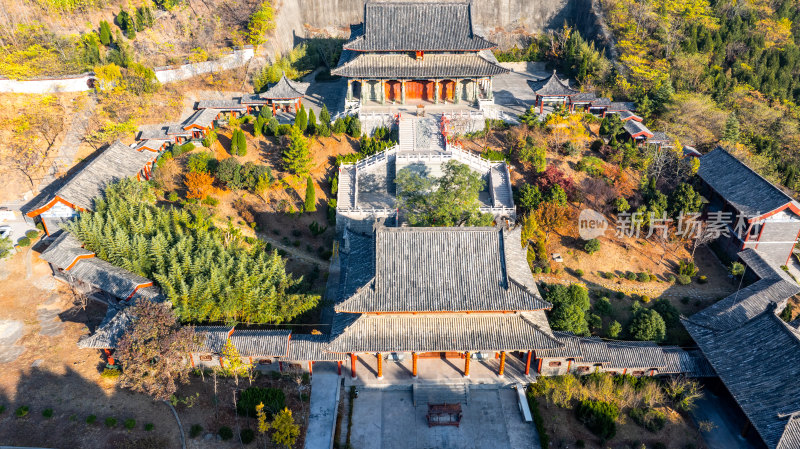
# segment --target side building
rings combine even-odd
[[[108,146],[70,177],[60,186],[51,191],[45,191],[33,202],[23,207],[22,212],[31,219],[38,219],[43,225],[45,232],[49,235],[57,233],[61,222],[68,220],[82,211],[91,210],[95,199],[99,197],[106,186],[122,179],[134,176],[140,179],[149,179],[156,160],[164,146],[161,141],[151,141],[130,147],[118,141]]]
[[[779,188],[761,176],[723,148],[719,147],[701,157],[698,175],[704,183],[705,190],[704,194],[709,202],[706,213],[711,221],[722,222],[723,234],[714,244],[733,261],[739,252],[749,248],[756,249],[769,262],[778,266],[787,265],[800,233],[800,204]]]
[[[746,249],[738,255],[746,266],[748,272],[756,281],[691,317],[681,319],[684,325],[768,449],[792,449],[800,447],[800,391],[794,386],[800,374],[800,365],[795,361],[800,360],[800,321],[784,322],[778,315],[786,306],[788,299],[800,292],[800,285],[772,261],[769,255],[754,249]]]

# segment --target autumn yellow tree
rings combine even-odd
[[[583,148],[590,139],[589,134],[580,114],[569,114],[565,115],[557,114],[549,114],[545,124],[548,131],[548,136],[547,140],[552,149],[557,150],[561,149],[567,142],[571,142],[579,148]]]
[[[546,202],[541,204],[539,208],[533,213],[533,217],[537,224],[539,229],[544,233],[544,240],[546,243],[549,239],[550,233],[554,232],[563,227],[567,222],[569,218],[569,211],[568,206],[563,206],[550,202]]]
[[[187,193],[186,195],[188,199],[197,199],[202,200],[204,199],[213,192],[213,177],[207,173],[199,172],[191,172],[186,175],[184,183],[187,189]]]

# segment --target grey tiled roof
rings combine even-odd
[[[610,98],[605,97],[599,97],[597,98],[591,102],[591,106],[594,107],[606,107],[610,105],[612,103]]]
[[[720,333],[694,324],[689,320],[684,320],[684,324],[732,395],[760,435],[768,448],[787,447],[798,447],[787,444],[798,439],[797,420],[790,420],[786,415],[800,411],[800,392],[795,385],[800,373],[800,364],[795,362],[800,359],[800,335],[775,315],[774,310],[769,309],[740,326]],[[787,443],[781,443],[782,436]]]
[[[689,318],[691,323],[716,330],[728,330],[739,326],[758,315],[768,308],[777,306],[782,309],[785,305],[788,298],[800,293],[800,286],[786,273],[781,269],[769,263],[755,249],[747,249],[739,253],[739,256],[746,265],[748,270],[752,270],[760,279],[746,287],[714,304]]]
[[[263,105],[269,102],[267,99],[261,98],[259,94],[247,94],[242,96],[240,101],[244,105],[249,105],[253,104],[258,105]]]
[[[75,262],[79,256],[94,256],[93,252],[83,248],[82,243],[71,234],[65,231],[60,234],[46,250],[41,253],[40,257],[60,269],[65,269]]]
[[[241,99],[226,99],[224,100],[202,100],[197,103],[196,109],[212,109],[231,110],[242,111],[246,110],[246,106],[243,105]]]
[[[293,333],[289,342],[288,354],[280,358],[290,361],[342,361],[346,359],[346,355],[339,353],[331,353],[326,350],[329,344],[329,335],[295,334]]]
[[[569,87],[568,83],[560,79],[557,75],[555,69],[551,76],[542,82],[534,89],[536,94],[540,96],[571,96],[580,93],[580,92]]]
[[[153,283],[152,281],[122,268],[113,265],[96,257],[79,261],[68,273],[81,281],[92,285],[120,299],[128,299],[135,291],[137,287]]]
[[[617,112],[630,111],[634,111],[635,107],[634,103],[630,102],[610,102],[607,106],[607,111],[612,112],[610,111]]]
[[[438,2],[366,2],[363,34],[345,44],[345,48],[358,51],[450,51],[457,50],[474,51],[491,48],[497,46],[474,33],[470,3]]]
[[[661,131],[654,131],[652,137],[648,139],[648,141],[653,143],[658,142],[669,142],[670,140],[666,133]]]
[[[605,341],[595,337],[578,337],[570,333],[555,331],[554,335],[563,345],[562,347],[537,351],[536,357],[547,358],[574,359],[579,362],[586,363],[600,364],[607,369],[656,369],[659,374],[683,374],[694,377],[706,377],[715,375],[701,354],[691,353],[677,347],[661,347],[653,342],[641,341]]]
[[[170,140],[166,138],[161,139],[148,139],[137,141],[133,148],[133,149],[139,151],[159,151],[164,145],[164,143]]]
[[[100,196],[105,186],[116,181],[135,175],[141,171],[146,164],[155,160],[158,154],[148,151],[138,151],[117,141],[109,146],[98,155],[81,170],[69,179],[62,187],[55,191],[56,196],[78,207],[88,210],[92,209],[94,199]],[[44,203],[48,202],[51,198],[45,198]]]
[[[574,103],[589,103],[593,101],[597,98],[595,92],[580,92],[571,96],[571,101]]]
[[[220,111],[216,109],[201,109],[196,111],[189,117],[184,121],[182,125],[183,129],[187,129],[193,125],[200,126],[204,128],[210,128],[217,117],[219,115]]]
[[[201,337],[201,343],[193,348],[194,352],[221,354],[227,341],[230,333],[234,328],[230,326],[195,326],[195,333]]]
[[[376,231],[375,258],[375,274],[371,281],[352,296],[335,307],[337,312],[421,312],[444,311],[452,312],[475,311],[529,311],[551,308],[550,304],[542,299],[534,283],[520,244],[519,229],[513,231],[490,228],[380,228]]]
[[[376,315],[336,314],[334,327],[340,334],[334,337],[328,350],[341,353],[358,352],[406,352],[477,351],[526,350],[557,347],[561,345],[551,334],[543,311],[510,314],[488,313],[458,314],[400,314]]]
[[[81,337],[77,343],[79,348],[92,349],[114,349],[127,328],[133,320],[133,316],[127,308],[122,310],[114,309],[109,309],[107,315],[92,335]]]
[[[641,117],[630,111],[622,111],[620,112],[619,113],[619,117],[624,121],[629,119],[634,120],[640,122],[644,119]]]
[[[263,99],[289,99],[300,98],[304,96],[310,84],[291,80],[283,74],[280,80],[264,92],[258,95]]]
[[[171,141],[175,138],[167,133],[171,125],[159,125],[157,126],[147,125],[140,128],[139,132],[136,137],[137,140],[156,140]]]
[[[274,330],[256,330],[249,329],[245,330],[235,330],[231,337],[232,343],[243,357],[274,357],[287,356],[291,331],[278,329]]]
[[[800,292],[800,287],[779,268],[769,263],[755,250],[747,249],[739,254],[746,266],[762,279],[691,317],[681,319],[684,325],[725,385],[769,448],[793,447],[800,437],[797,420],[788,416],[800,410],[800,392],[793,385],[800,374],[800,364],[794,362],[800,359],[800,333],[775,315],[785,307],[788,298]]]
[[[624,129],[632,136],[642,133],[647,137],[652,136],[652,132],[642,123],[638,121],[634,120],[629,120],[624,122]]]
[[[509,70],[474,53],[462,54],[427,54],[421,59],[417,59],[408,54],[362,54],[332,70],[332,74],[352,78],[383,78],[390,79],[405,78],[409,79],[418,78],[478,77],[499,75],[509,72]]]
[[[700,158],[701,163],[698,174],[703,180],[708,185],[741,213],[752,216],[773,211],[789,203],[797,204],[792,198],[721,147],[718,147]]]

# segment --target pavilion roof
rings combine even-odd
[[[235,99],[207,100],[202,100],[197,102],[196,109],[216,109],[221,110],[242,111],[246,111],[246,105],[242,103],[242,98]]]
[[[492,48],[497,45],[474,33],[471,3],[460,2],[366,2],[364,9],[364,20],[363,27],[357,30],[359,34],[344,45],[346,50],[363,51],[474,51]]]
[[[328,351],[340,353],[361,352],[393,352],[502,351],[525,350],[560,347],[561,343],[553,337],[543,311],[515,313],[427,314],[414,315],[408,314],[362,315],[337,313],[334,319],[332,338]]]
[[[265,92],[258,94],[261,99],[290,99],[301,98],[306,94],[309,84],[288,79],[284,73],[279,81],[270,87]]]
[[[408,78],[424,78],[475,77],[494,76],[509,72],[509,70],[477,53],[467,54],[426,54],[422,59],[418,59],[409,54],[357,54],[353,59],[344,62],[330,73],[351,78],[383,78],[387,79]]]
[[[457,312],[480,311],[528,311],[549,309],[552,305],[542,299],[528,267],[525,255],[520,243],[520,229],[508,230],[493,227],[473,228],[391,228],[381,227],[376,230],[374,252],[374,276],[350,297],[335,306],[337,312],[363,313],[386,312]]]
[[[560,79],[554,69],[552,75],[542,82],[539,87],[535,89],[535,93],[540,96],[553,97],[572,96],[580,93],[580,91],[570,88],[567,82]]]
[[[798,203],[779,188],[764,178],[734,156],[721,147],[718,147],[700,158],[700,166],[698,173],[701,179],[736,209],[740,213],[753,217],[767,213],[783,207],[790,203],[796,207],[800,207]]]

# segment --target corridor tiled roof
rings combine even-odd
[[[346,49],[360,51],[474,51],[491,48],[497,46],[474,32],[472,21],[472,12],[470,3],[440,2],[366,2],[364,9],[363,33],[344,45]]]
[[[721,147],[718,147],[700,158],[700,167],[697,173],[703,180],[707,184],[740,212],[749,216],[754,216],[776,210],[790,203],[796,206],[800,205],[775,185],[765,179],[737,158]]]
[[[417,59],[408,54],[360,54],[331,71],[331,74],[353,78],[436,78],[459,77],[479,77],[499,75],[509,72],[509,70],[475,53],[467,54],[427,54],[421,59]]]
[[[277,329],[271,330],[244,329],[234,331],[230,338],[232,343],[243,357],[254,357],[258,356],[269,357],[282,357],[287,355],[290,342],[290,330]]]
[[[78,347],[85,349],[112,349],[116,348],[119,341],[133,321],[133,316],[128,309],[119,310],[110,308],[106,316],[97,328],[93,334],[81,337],[78,341]]]
[[[493,311],[528,311],[549,309],[552,305],[542,299],[534,282],[520,244],[519,230],[506,230],[499,228],[486,227],[482,228],[378,228],[375,237],[375,275],[364,287],[335,307],[337,312],[363,313],[368,312],[442,312]]]
[[[50,263],[60,269],[66,269],[76,262],[79,258],[94,257],[94,252],[84,249],[82,243],[69,232],[63,231],[50,245],[46,250],[41,253],[40,258]]]

